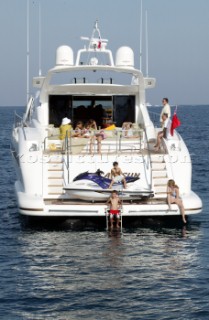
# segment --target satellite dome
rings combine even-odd
[[[73,66],[74,64],[73,51],[71,47],[64,45],[59,47],[58,46],[56,53],[56,65],[66,65]]]
[[[134,67],[134,55],[133,51],[130,47],[126,46],[123,46],[119,48],[116,53],[116,66],[119,67]]]

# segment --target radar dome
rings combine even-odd
[[[58,46],[56,53],[56,65],[67,65],[72,66],[74,63],[73,51],[71,47],[64,45],[59,47]]]
[[[116,66],[119,67],[134,67],[134,55],[133,51],[130,47],[124,46],[123,46],[119,48],[116,53]]]

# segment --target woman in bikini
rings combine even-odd
[[[177,204],[180,210],[182,217],[183,222],[186,223],[185,212],[182,200],[181,199],[179,196],[179,187],[176,185],[174,180],[170,179],[167,184],[167,198],[169,209],[171,208],[171,204]]]
[[[97,132],[97,126],[96,122],[92,119],[90,119],[89,122],[88,122],[91,129],[92,130],[90,131],[95,133],[91,135],[90,146],[90,154],[94,153],[93,152],[93,148],[95,140],[97,141],[97,150],[100,155],[101,153],[101,141],[105,139],[106,137],[105,131],[102,129]]]

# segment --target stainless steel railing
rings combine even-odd
[[[44,150],[52,151],[56,151],[60,150],[64,153],[68,152],[70,154],[80,154],[84,152],[87,153],[97,153],[98,142],[100,142],[98,136],[104,134],[104,139],[101,139],[101,153],[110,153],[108,152],[119,154],[123,152],[136,153],[140,153],[144,146],[143,142],[144,138],[144,130],[140,129],[134,130],[133,136],[125,136],[125,132],[121,129],[114,130],[103,130],[101,134],[101,130],[97,130],[91,131],[88,137],[81,136],[76,138],[75,134],[76,134],[75,130],[71,130],[69,137],[65,137],[64,141],[60,139],[59,135],[55,134],[51,134],[46,136],[44,140]]]
[[[152,191],[153,185],[152,169],[151,160],[151,154],[149,141],[148,139],[146,129],[145,132],[145,144],[147,147],[147,163],[144,156],[143,155],[144,162],[145,160],[146,169],[149,170],[150,174],[150,188]]]
[[[23,118],[20,116],[15,112],[14,115],[14,121],[13,128],[22,127],[23,125]]]

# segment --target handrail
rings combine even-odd
[[[23,122],[23,118],[20,116],[15,112],[14,115],[14,122],[13,129],[17,128],[19,127],[23,129],[24,140],[25,139],[26,141],[26,135],[24,127],[25,127]]]
[[[147,169],[150,169],[150,186],[152,190],[153,184],[152,170],[151,161],[151,155],[150,151],[149,142],[147,135],[146,129],[144,130],[145,134],[145,140],[146,142],[148,154],[149,164],[148,166],[148,161],[146,165]]]
[[[34,104],[34,98],[31,96],[28,101],[26,108],[26,110],[23,116],[23,123],[25,124],[32,119],[31,118],[31,117]]]
[[[70,180],[70,172],[69,167],[70,167],[69,163],[70,165],[69,156],[69,144],[68,135],[68,131],[66,131],[66,134],[63,142],[62,151],[63,149],[62,153],[66,154],[66,161],[64,156],[63,158],[63,163],[65,168],[66,166],[67,174],[67,184],[66,182],[65,175],[65,171],[64,169],[64,174],[63,178],[65,183],[65,185],[69,184]]]
[[[24,126],[23,125],[23,118],[19,115],[16,113],[16,110],[14,113],[14,124],[13,127],[15,128]]]
[[[141,152],[142,148],[141,137],[142,129],[134,129],[134,135],[130,137],[124,135],[124,131],[120,128],[118,128],[111,130],[102,130],[105,136],[103,144],[107,149],[104,152],[110,153],[109,152],[111,148],[111,151],[115,151],[117,155],[121,152],[125,150],[131,149],[132,152],[134,152],[133,145],[137,143],[138,149],[135,147],[135,151]],[[80,150],[78,149],[73,149],[79,147],[83,148],[89,144],[92,146],[91,150],[95,153],[96,146],[97,140],[96,138],[97,134],[101,133],[101,130],[95,130],[90,133],[89,137],[82,136],[80,137],[73,136],[76,132],[75,130],[71,130],[69,138],[63,143],[62,147],[62,151],[66,153],[72,154],[74,150]],[[50,134],[45,137],[43,142],[44,146],[44,150],[50,149],[48,150],[54,151],[57,149],[56,145],[56,141],[60,141],[59,143],[61,148],[61,142],[59,134]],[[50,145],[50,140],[52,141]],[[50,147],[51,144],[51,149]]]
[[[62,160],[63,162],[63,168],[64,172],[63,181],[66,186],[70,183],[70,156],[73,152],[73,135],[75,131],[71,130],[69,138],[68,136],[68,132],[66,132],[65,139],[61,140],[59,139],[60,135],[56,134],[57,135],[49,135],[44,138],[43,145],[43,151],[55,152],[57,151],[63,154]],[[113,130],[112,135],[110,140],[110,146],[115,146],[115,151],[118,156],[118,152],[123,152],[121,151],[127,150],[126,145],[129,149],[131,145],[132,147],[133,140],[129,139],[129,138],[122,140],[124,137],[124,132],[121,130]],[[142,129],[133,130],[136,138],[135,143],[139,144],[139,149],[130,149],[134,152],[139,151],[143,157],[142,148],[142,139],[141,135],[142,133]],[[91,136],[86,140],[91,143],[91,138],[95,136],[95,134],[100,132],[100,130],[95,130]],[[86,146],[88,144],[83,144],[83,139],[79,145],[79,143],[79,138],[75,139],[78,143],[75,147]],[[149,168],[149,164],[150,163],[146,162],[147,168]],[[92,139],[92,143],[95,143],[95,139]],[[57,150],[56,140],[59,146]],[[130,143],[126,144],[126,141],[130,141]],[[82,150],[78,151],[82,153]],[[108,149],[108,153],[109,151],[111,149]],[[124,140],[125,144],[123,145]],[[152,184],[152,178],[151,181]],[[51,145],[50,143],[51,140]],[[150,154],[149,157],[150,159]]]
[[[69,184],[70,177],[69,176],[69,159],[67,156],[67,163],[64,156],[63,158],[63,162],[65,169],[66,167],[67,173],[67,182],[66,184],[65,171],[64,169],[64,174],[63,178],[65,183],[65,185]]]
[[[70,163],[69,158],[69,149],[68,136],[68,132],[66,132],[65,141],[65,145],[67,152],[67,162],[66,166],[67,170],[67,180],[69,185],[70,179],[70,173],[69,166],[70,168],[69,163]],[[65,163],[65,157],[64,159],[64,165]],[[70,146],[71,148],[71,144],[70,142]],[[64,177],[65,179],[65,174]]]

